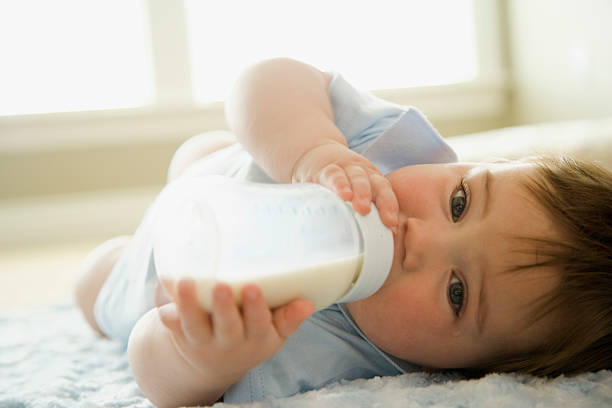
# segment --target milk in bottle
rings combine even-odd
[[[248,283],[258,284],[267,303],[272,308],[298,298],[310,299],[319,310],[335,302],[349,302],[369,296],[380,288],[388,275],[393,255],[393,240],[391,231],[383,225],[374,206],[368,215],[362,216],[354,212],[350,203],[343,202],[336,194],[317,184],[270,184],[241,181],[216,175],[179,179],[168,185],[158,198],[154,242],[154,260],[159,279],[172,297],[181,278],[192,278],[195,282],[199,302],[204,309],[210,310],[212,301],[212,289],[217,282],[227,283],[232,289],[236,301],[240,304],[242,287]]]

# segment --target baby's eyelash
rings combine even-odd
[[[462,179],[459,185],[455,189],[452,194],[450,200],[450,211],[453,222],[459,221],[467,210],[469,206],[470,200],[470,190],[469,186],[465,181],[465,179]]]
[[[469,184],[464,180],[466,179],[462,178],[460,185],[466,193],[466,197],[468,200],[469,202],[470,194],[470,189]]]
[[[462,313],[466,303],[467,293],[467,288],[464,282],[456,276],[457,275],[453,272],[449,283],[448,290],[448,297],[450,305],[457,317],[460,317]]]

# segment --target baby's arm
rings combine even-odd
[[[288,336],[295,332],[303,320],[313,312],[312,302],[297,300],[273,311],[266,306],[258,287],[249,284],[243,291],[242,315],[233,299],[230,288],[220,283],[213,291],[213,309],[210,315],[201,309],[196,298],[195,287],[192,281],[181,281],[178,286],[176,303],[171,303],[150,311],[139,320],[130,337],[128,348],[128,354],[132,370],[137,383],[146,396],[154,405],[162,407],[212,404],[222,396],[228,387],[239,380],[250,369],[270,357],[281,347]]]
[[[398,204],[390,183],[370,161],[349,149],[342,133],[334,124],[333,112],[328,93],[330,76],[311,66],[291,59],[275,59],[262,62],[251,67],[238,79],[226,106],[226,113],[229,125],[242,145],[252,154],[256,162],[273,178],[280,182],[317,182],[336,192],[343,200],[352,201],[354,209],[362,214],[369,212],[371,201],[375,203],[385,224],[389,226],[397,225]]]

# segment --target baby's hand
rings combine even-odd
[[[306,153],[300,158],[295,166],[292,178],[292,182],[313,182],[318,183],[337,193],[345,201],[351,201],[355,211],[363,215],[369,213],[372,201],[376,205],[383,223],[393,229],[397,228],[399,207],[397,199],[390,183],[370,161],[361,155],[338,143],[330,143],[315,147]]]
[[[197,370],[203,373],[215,372],[228,384],[238,381],[246,372],[271,356],[282,347],[287,337],[294,333],[302,322],[312,313],[314,308],[311,302],[304,300],[297,300],[271,311],[267,306],[258,287],[254,285],[246,285],[242,293],[243,302],[242,311],[237,307],[229,287],[224,284],[217,284],[213,290],[213,299],[212,312],[209,314],[200,307],[197,300],[194,281],[188,280],[181,280],[178,285],[175,303],[169,303],[159,308],[159,315],[162,322],[170,331],[175,346],[184,359]]]

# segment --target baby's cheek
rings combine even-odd
[[[397,328],[401,328],[407,331],[413,332],[417,331],[422,333],[442,335],[448,333],[449,320],[452,319],[450,308],[449,306],[448,315],[444,314],[443,306],[438,303],[439,296],[434,296],[431,290],[419,285],[410,285],[396,288],[388,293],[387,308],[396,312],[392,314],[395,320],[393,323]]]

